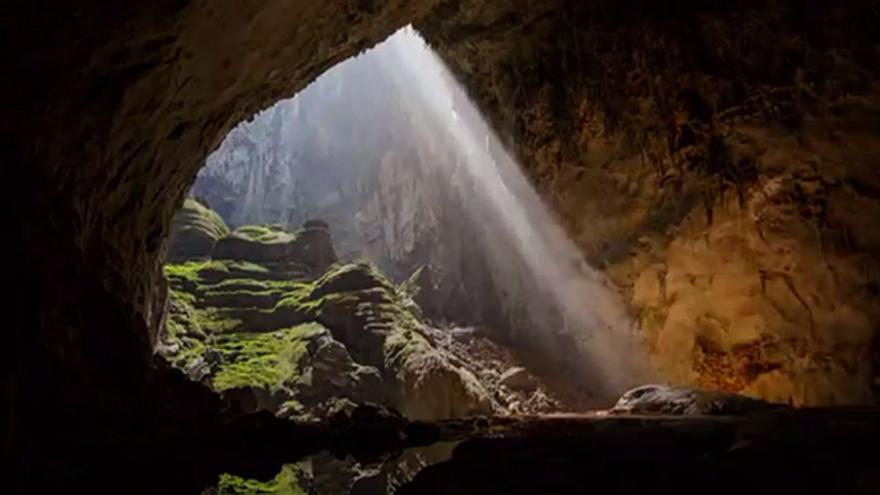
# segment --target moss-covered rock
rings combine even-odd
[[[459,417],[491,413],[494,404],[477,379],[471,373],[454,365],[446,353],[432,345],[426,337],[418,311],[413,311],[411,300],[403,291],[399,291],[369,263],[359,262],[334,266],[315,283],[315,288],[303,303],[309,314],[329,328],[337,339],[344,343],[356,360],[383,370],[385,378],[395,384],[395,406],[408,417],[415,419],[431,419]]]
[[[306,495],[306,491],[301,486],[304,473],[297,465],[285,465],[276,477],[268,481],[261,481],[253,479],[248,479],[229,474],[222,474],[219,479],[215,495]]]
[[[314,275],[320,275],[337,259],[330,234],[327,229],[314,227],[303,229],[293,233],[287,232],[282,227],[271,225],[248,225],[237,229],[217,242],[211,256],[217,260],[234,260],[260,263],[289,264],[299,266]]]
[[[311,281],[304,273],[291,271],[289,262],[250,256],[229,248],[226,253],[230,258],[195,261],[166,265],[165,272],[171,291],[169,314],[160,351],[192,377],[203,380],[247,410],[266,409],[281,415],[300,418],[321,417],[345,404],[376,403],[394,407],[413,419],[447,418],[492,412],[493,403],[472,374],[454,365],[445,352],[434,347],[426,337],[418,308],[407,291],[396,287],[369,262],[335,263]],[[315,227],[292,235],[274,227],[252,226],[238,229],[216,246],[215,253],[233,246],[231,239],[250,246],[292,246],[312,231],[327,231]]]
[[[229,234],[229,230],[223,220],[217,213],[194,198],[187,198],[183,206],[175,217],[172,225],[171,236],[168,252],[168,259],[173,262],[179,262],[187,260],[207,258],[211,253],[217,240]]]
[[[214,389],[221,392],[232,388],[245,387],[262,388],[274,393],[297,379],[299,372],[299,363],[306,351],[307,341],[324,331],[323,327],[316,323],[307,323],[298,326],[265,333],[250,333],[246,334],[232,333],[218,335],[214,340],[211,348],[217,355],[218,362],[213,372],[212,381]]]

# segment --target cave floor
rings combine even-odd
[[[445,438],[467,438],[456,447],[450,460],[424,468],[399,494],[582,493],[594,491],[608,493],[880,493],[880,410],[872,407],[787,410],[742,416],[612,416],[602,413],[549,415],[537,417],[494,418],[442,423],[435,426]]]
[[[385,465],[410,448],[455,443],[449,458],[425,467],[396,491],[401,494],[604,493],[823,493],[880,494],[880,408],[827,408],[823,409],[787,409],[736,416],[614,416],[603,412],[509,417],[486,417],[428,423],[411,422],[368,412],[309,426],[299,425],[267,415],[249,415],[204,431],[179,431],[180,437],[146,435],[138,441],[98,445],[100,441],[78,446],[66,442],[65,452],[55,452],[53,465],[30,466],[30,481],[31,493],[44,493],[43,488],[86,489],[92,493],[118,493],[122,486],[127,493],[200,493],[223,471],[248,478],[271,479],[283,466],[325,451],[339,458],[350,456],[363,465]]]

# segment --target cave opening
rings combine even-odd
[[[363,405],[384,408],[409,420],[438,421],[481,415],[516,416],[582,411],[611,406],[624,390],[647,380],[643,353],[619,294],[587,263],[452,73],[412,27],[405,27],[371,49],[332,68],[292,98],[277,103],[236,126],[206,160],[172,226],[164,272],[169,288],[168,315],[158,337],[157,353],[195,381],[203,383],[245,412],[263,411],[300,423],[320,422]],[[358,467],[320,456],[285,467],[286,483],[308,484],[315,494],[355,483]],[[378,474],[376,493],[386,493],[392,479],[413,463],[448,457],[448,447],[443,444],[398,458]],[[224,493],[243,480],[224,474],[217,489]]]
[[[170,314],[159,340],[159,353],[196,380],[211,384],[217,392],[256,390],[260,407],[286,417],[323,417],[342,398],[388,405],[411,419],[436,420],[482,413],[515,414],[559,412],[610,406],[625,389],[646,381],[646,369],[635,370],[645,360],[632,326],[619,294],[584,259],[522,173],[518,165],[441,60],[409,26],[358,57],[339,63],[294,97],[278,103],[235,127],[205,162],[172,229],[165,274],[170,285]],[[366,289],[388,288],[382,303],[399,305],[410,318],[405,322],[375,305],[376,316],[346,324],[371,301]],[[419,353],[440,361],[454,382],[468,383],[460,397],[425,368]],[[353,390],[318,390],[296,384],[302,373],[339,372],[339,377],[309,376],[309,381],[350,382]],[[394,391],[382,394],[376,384],[360,384],[361,366]],[[275,348],[253,340],[256,333],[288,341],[288,346]],[[436,382],[436,389],[415,390],[402,375],[412,375],[415,382]],[[358,298],[358,305],[341,306],[328,292]],[[333,346],[349,361],[321,363]],[[398,340],[425,340],[423,349],[412,343],[400,350],[392,346]],[[552,386],[534,375],[539,369],[551,376]],[[411,334],[397,335],[399,325],[415,327]],[[265,361],[280,362],[274,369],[261,366]],[[309,397],[311,412],[298,397]],[[533,363],[537,369],[527,370],[521,361]]]
[[[220,480],[220,492],[300,492],[302,480],[345,481],[330,492],[471,493],[565,493],[589,486],[615,493],[714,487],[729,493],[827,492],[872,493],[878,484],[876,398],[880,389],[877,214],[878,16],[877,2],[676,2],[662,7],[640,0],[586,2],[458,0],[331,2],[161,2],[103,7],[97,3],[10,5],[4,22],[12,69],[0,83],[11,101],[1,124],[11,166],[4,169],[13,252],[13,358],[4,362],[4,452],[16,469],[13,492],[73,490],[195,493]],[[352,189],[314,166],[305,190],[277,174],[239,176],[252,218],[204,192],[236,174],[234,160],[214,158],[223,173],[197,172],[235,123],[299,91],[292,108],[306,104],[306,85],[335,64],[381,41],[409,22],[417,27],[479,109],[472,120],[466,96],[453,112],[420,111],[401,134],[383,136],[396,152],[350,162],[378,175]],[[500,349],[516,355],[491,371],[518,393],[495,398],[470,365]],[[643,367],[652,380],[675,384],[641,386],[624,394],[613,409],[586,414],[545,414],[597,406],[568,400],[586,397],[608,405]],[[174,258],[187,220],[210,232],[210,255]],[[322,146],[303,146],[293,160],[335,162],[332,133]],[[356,400],[321,401],[329,388],[349,392],[360,387],[383,407],[358,406]],[[432,454],[396,455],[415,445],[440,450],[438,463],[402,477],[388,465],[412,473]],[[647,355],[614,352],[626,330],[645,345]],[[407,83],[357,103],[358,109],[421,87]],[[276,192],[303,199],[296,208],[265,209]],[[415,97],[383,118],[441,100]],[[414,287],[443,288],[443,276],[466,283],[432,295]],[[521,398],[521,388],[554,399],[543,405]],[[584,313],[594,331],[590,343],[578,339]],[[340,219],[330,213],[346,199],[359,204]],[[344,128],[338,132],[354,144],[371,133]],[[480,388],[506,410],[489,415]],[[333,453],[307,468],[297,461],[318,452]],[[387,132],[393,119],[375,118],[370,131]],[[434,212],[457,212],[458,232]],[[439,239],[412,228],[436,224]],[[411,134],[426,134],[417,146],[403,147]],[[452,206],[433,210],[421,195]],[[387,377],[417,392],[406,397]],[[389,456],[406,464],[376,464]],[[449,176],[468,178],[450,188]],[[610,294],[617,304],[595,304]],[[195,180],[196,196],[183,202]]]

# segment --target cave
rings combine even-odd
[[[262,493],[297,476],[290,465],[319,454],[374,466],[415,448],[447,449],[446,457],[400,481],[397,493],[641,492],[876,493],[880,488],[880,298],[880,239],[871,219],[880,215],[880,140],[880,4],[876,0],[734,1],[542,0],[298,1],[67,3],[46,0],[7,5],[4,21],[6,64],[4,91],[5,204],[11,213],[13,347],[4,369],[4,457],[14,473],[12,492],[210,493],[222,478],[238,480],[230,493]],[[294,405],[280,407],[275,396],[240,387],[229,372],[206,383],[194,361],[168,350],[191,273],[177,268],[181,212],[202,216],[211,207],[232,218],[220,200],[203,198],[212,158],[224,149],[226,137],[290,99],[304,99],[310,84],[394,37],[403,29],[415,30],[450,73],[494,137],[492,155],[514,158],[535,201],[522,203],[578,253],[574,260],[555,260],[600,282],[539,288],[589,312],[609,293],[645,355],[560,338],[539,349],[527,367],[569,386],[571,373],[591,378],[632,360],[639,372],[604,389],[562,388],[597,400],[562,410],[509,408],[500,416],[482,406],[434,408],[469,387],[426,392],[386,408],[361,404],[305,422]],[[538,348],[514,321],[514,308],[532,309],[539,303],[509,287],[483,287],[480,274],[507,261],[484,248],[482,258],[460,270],[461,295],[420,301],[418,318],[400,308],[381,326],[392,333],[449,311],[439,301],[494,329],[497,346]],[[341,224],[326,219],[296,216],[297,209],[274,212],[299,231],[240,228],[281,218],[236,219],[239,228],[211,239],[211,260],[241,261],[243,243],[269,238],[313,254]],[[394,307],[397,284],[418,267],[408,262],[381,266],[391,281],[367,263],[337,264],[336,254],[310,258],[309,294],[324,300],[340,285],[368,282],[366,304]],[[321,303],[305,298],[312,318],[298,323],[327,326],[337,341],[363,329],[344,311],[340,331]],[[386,493],[367,475],[349,493]],[[351,345],[351,355],[369,365],[374,344]],[[396,171],[416,161],[400,154],[385,161]],[[366,223],[379,230],[395,225],[381,214]],[[199,264],[198,282],[211,275]],[[430,242],[411,251],[432,252]]]

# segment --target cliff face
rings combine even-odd
[[[493,235],[477,212],[481,191],[449,171],[464,158],[446,129],[438,128],[419,106],[412,104],[413,81],[398,75],[400,61],[387,43],[335,67],[293,98],[281,102],[237,126],[208,158],[191,191],[211,204],[233,225],[254,222],[295,226],[313,217],[331,224],[336,247],[343,259],[365,258],[373,261],[395,280],[404,280],[424,266],[421,302],[426,315],[433,319],[471,323],[492,323],[500,330],[507,330],[513,301],[499,307],[499,293],[521,294],[525,288],[492,275],[492,258],[504,258],[505,253],[493,252],[487,238]]]
[[[655,365],[667,379],[797,404],[865,403],[873,400],[877,378],[876,347],[880,305],[876,303],[878,242],[866,221],[880,210],[871,166],[880,150],[874,141],[878,100],[872,68],[877,56],[869,47],[875,40],[865,20],[877,15],[870,2],[841,7],[790,8],[758,2],[736,8],[684,4],[661,10],[632,1],[579,6],[563,2],[545,2],[523,17],[515,6],[467,2],[444,4],[417,26],[445,58],[517,153],[528,172],[591,262],[616,284],[635,315]],[[458,159],[442,152],[443,140],[397,124],[419,119],[417,110],[404,107],[387,74],[365,59],[335,68],[300,95],[237,129],[212,158],[196,184],[197,193],[219,182],[238,188],[240,210],[270,209],[260,220],[287,221],[283,203],[334,221],[344,252],[371,257],[398,278],[425,264],[444,270],[436,276],[437,315],[492,323],[507,338],[534,322],[517,320],[516,307],[536,304],[527,294],[528,281],[502,277],[491,268],[505,255],[482,236],[483,227],[464,213],[471,198],[442,192],[437,164]],[[284,174],[264,164],[245,175],[242,156],[264,156],[268,149],[271,164],[287,163]],[[368,122],[377,109],[388,109],[384,135]],[[356,145],[332,140],[355,129]],[[254,135],[245,147],[237,133],[242,128]],[[354,115],[344,110],[359,101],[366,105]],[[345,153],[357,147],[369,151],[357,156]],[[493,295],[473,302],[474,293]]]
[[[870,403],[880,367],[872,353],[880,316],[877,294],[878,242],[867,223],[880,212],[876,175],[878,110],[876,32],[866,27],[877,18],[876,3],[863,2],[840,6],[812,4],[798,8],[760,1],[733,8],[684,2],[670,7],[629,1],[547,4],[524,20],[513,7],[487,8],[477,2],[419,25],[514,146],[533,178],[591,260],[622,287],[652,351],[654,363],[669,379],[800,404]]]

